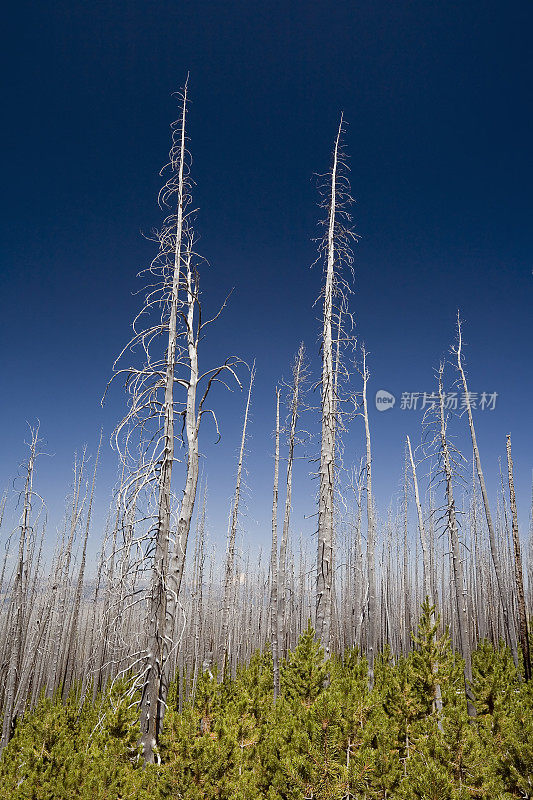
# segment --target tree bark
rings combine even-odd
[[[326,253],[327,262],[323,309],[321,401],[322,423],[321,445],[318,526],[317,580],[316,589],[316,629],[317,637],[321,642],[327,657],[330,647],[332,604],[333,564],[335,454],[335,424],[334,365],[332,332],[333,312],[333,301],[335,290],[335,220],[337,208],[337,174],[339,159],[339,146],[342,124],[342,119],[335,142],[332,166]]]

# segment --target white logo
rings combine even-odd
[[[396,399],[394,395],[384,390],[377,390],[375,398],[375,403],[377,410],[381,411],[385,411],[393,408],[395,403]]]

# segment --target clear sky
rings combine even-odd
[[[347,120],[355,228],[362,238],[356,248],[354,295],[351,302],[359,337],[370,351],[371,391],[432,391],[434,368],[453,340],[456,309],[462,309],[471,390],[499,393],[495,410],[477,413],[479,441],[491,488],[497,486],[498,456],[505,456],[505,433],[512,432],[522,527],[527,530],[532,465],[531,416],[533,385],[531,366],[533,50],[531,46],[533,8],[529,0],[440,0],[348,0],[301,2],[106,1],[28,2],[13,4],[3,19],[2,232],[0,334],[2,361],[0,485],[8,487],[24,454],[27,421],[39,419],[50,457],[40,460],[36,487],[45,495],[54,527],[60,520],[74,452],[86,442],[94,452],[101,424],[108,435],[124,408],[124,396],[115,388],[103,411],[98,403],[139,304],[137,273],[154,256],[153,245],[140,236],[162,220],[155,201],[169,144],[169,125],[178,108],[171,96],[190,70],[190,134],[201,250],[212,266],[202,274],[205,302],[214,310],[230,288],[236,289],[202,356],[205,364],[231,352],[258,363],[250,433],[247,524],[253,537],[268,546],[272,463],[273,390],[303,339],[317,376],[320,268],[313,268],[319,211],[314,173],[326,172],[341,109]],[[245,397],[234,394],[216,401],[224,441],[214,450],[208,428],[202,441],[210,487],[212,528],[225,527]],[[419,442],[421,413],[399,409],[399,399],[393,411],[372,413],[375,486],[382,511],[399,486],[406,431]],[[313,487],[305,461],[298,466],[294,527],[313,511]],[[106,449],[98,492],[100,515],[109,497],[115,461]],[[358,423],[347,438],[347,457],[359,462],[363,443]]]

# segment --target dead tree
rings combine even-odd
[[[278,581],[277,624],[278,636],[281,637],[280,647],[282,656],[286,656],[288,643],[288,628],[287,609],[288,605],[287,586],[287,552],[289,537],[292,496],[292,483],[297,424],[302,400],[302,388],[306,377],[304,344],[301,343],[293,365],[293,379],[291,389],[290,415],[286,480],[286,490],[282,536],[280,544],[278,567]]]
[[[197,540],[195,558],[195,575],[194,573],[195,586],[193,599],[194,605],[194,640],[193,663],[193,674],[191,692],[193,699],[195,695],[198,677],[200,670],[200,656],[201,640],[204,623],[203,594],[205,551],[205,537],[206,515],[207,493],[207,485],[205,485],[202,506],[198,525]]]
[[[85,499],[81,493],[82,484],[86,459],[86,447],[82,453],[81,463],[77,463],[79,458],[75,455],[73,493],[69,519],[65,521],[69,532],[66,543],[59,560],[59,572],[58,603],[55,616],[52,638],[54,642],[54,649],[51,660],[51,666],[49,683],[47,688],[48,696],[52,696],[64,676],[64,667],[67,658],[68,636],[68,616],[67,609],[69,608],[71,581],[70,569],[72,558],[73,545],[79,524],[82,516]]]
[[[276,387],[276,411],[275,434],[274,475],[272,513],[272,536],[271,563],[270,567],[271,579],[270,613],[271,617],[271,641],[273,665],[273,682],[274,700],[279,696],[279,658],[278,635],[278,536],[277,532],[278,526],[278,502],[279,478],[280,432],[280,389]]]
[[[231,608],[231,602],[234,589],[234,576],[235,554],[241,487],[247,427],[252,389],[255,376],[255,361],[251,371],[243,424],[237,469],[236,483],[229,523],[227,552],[225,570],[221,636],[219,648],[219,665],[222,677],[230,665],[228,663],[230,651],[229,635]]]
[[[374,660],[377,647],[377,612],[375,562],[376,532],[372,486],[372,458],[367,396],[367,385],[369,378],[369,373],[366,361],[367,353],[363,344],[362,351],[363,360],[361,372],[363,380],[362,399],[365,434],[366,457],[365,462],[367,522],[367,574],[368,596],[367,652],[369,675],[369,688],[373,689],[374,679]]]
[[[327,209],[326,232],[319,248],[325,260],[325,283],[323,293],[321,401],[321,444],[319,478],[317,575],[316,580],[316,611],[315,620],[317,636],[328,655],[330,648],[332,612],[335,484],[335,444],[338,421],[338,398],[336,394],[338,379],[334,353],[333,323],[336,309],[338,315],[344,301],[347,285],[342,276],[342,263],[353,264],[350,242],[355,237],[345,223],[351,220],[346,208],[350,204],[349,183],[345,174],[345,161],[341,146],[343,119],[342,114],[334,146],[332,165],[327,186],[327,193],[323,206]],[[337,345],[340,341],[340,333],[337,332]]]
[[[503,615],[513,657],[516,667],[518,662],[515,625],[505,589],[504,581],[490,508],[481,462],[472,413],[472,406],[462,359],[462,339],[461,322],[458,314],[457,321],[457,330],[458,336],[457,345],[454,351],[457,359],[457,369],[460,375],[464,391],[464,396],[478,478],[480,486],[489,535],[490,548]]]
[[[365,587],[363,561],[362,528],[362,498],[364,478],[364,460],[362,456],[357,475],[354,469],[354,478],[352,486],[356,499],[356,503],[357,511],[355,520],[354,539],[354,584],[353,613],[352,613],[354,629],[353,634],[353,641],[354,645],[361,648],[361,635],[363,623],[366,613]]]
[[[407,442],[409,458],[411,467],[418,521],[419,531],[423,557],[423,578],[425,599],[431,603],[432,610],[431,615],[431,625],[435,627],[434,599],[432,595],[430,565],[429,549],[425,529],[420,499],[417,475],[411,444],[409,436],[407,436]],[[442,723],[441,719],[442,709],[442,699],[440,683],[436,680],[434,704],[437,712],[439,729],[442,730]],[[432,666],[433,672],[437,671],[434,663]]]
[[[75,668],[74,661],[78,631],[78,623],[82,598],[83,585],[85,573],[87,546],[90,528],[97,470],[102,440],[102,432],[101,432],[96,456],[85,526],[81,560],[75,592],[73,609],[68,632],[65,657],[66,661],[63,682],[63,696],[65,697],[70,688],[73,673]]]
[[[121,495],[124,508],[141,506],[140,497],[147,497],[132,544],[138,553],[135,569],[141,577],[151,572],[144,651],[135,656],[141,666],[136,685],[141,690],[140,715],[143,756],[148,763],[156,758],[155,748],[163,720],[171,660],[175,654],[175,616],[182,579],[189,531],[194,509],[198,477],[199,429],[204,414],[211,414],[218,430],[215,414],[206,404],[212,385],[225,382],[225,374],[237,378],[233,368],[239,359],[230,358],[221,365],[201,373],[198,366],[198,346],[208,327],[219,315],[221,310],[211,319],[203,319],[199,293],[199,277],[192,225],[191,184],[186,141],[187,83],[180,96],[180,118],[172,127],[172,144],[167,169],[170,174],[160,193],[160,204],[172,208],[156,238],[160,249],[147,271],[149,283],[143,308],[133,322],[134,335],[115,363],[113,378],[123,375],[130,397],[129,411],[115,431],[114,442],[128,471]],[[175,527],[172,523],[174,498],[173,473],[176,460],[176,439],[185,449],[184,485]],[[140,349],[145,363],[139,368],[119,365],[126,353]],[[177,418],[183,420],[181,437],[175,430]],[[146,531],[140,523],[143,518],[149,524]],[[140,592],[138,603],[144,600]]]
[[[452,461],[447,437],[444,407],[443,378],[444,365],[440,364],[438,379],[440,438],[440,450],[445,481],[447,526],[450,538],[453,573],[453,580],[460,648],[464,663],[464,673],[465,691],[468,715],[472,717],[476,716],[472,683],[471,638],[467,612],[462,559],[460,549],[452,476]]]
[[[0,742],[0,750],[3,750],[8,743],[12,733],[14,720],[14,712],[17,689],[20,682],[23,657],[23,644],[26,634],[24,630],[25,605],[24,576],[28,554],[28,546],[33,529],[32,518],[32,505],[34,497],[38,497],[33,488],[35,462],[38,455],[37,451],[39,427],[31,429],[31,437],[29,445],[30,453],[27,464],[23,496],[23,505],[20,526],[18,555],[11,592],[11,598],[8,614],[9,627],[6,625],[6,641],[9,636],[10,646],[3,698],[3,713],[2,734]]]
[[[404,485],[403,508],[403,575],[402,579],[403,593],[403,604],[404,610],[402,624],[404,629],[403,644],[404,655],[408,654],[410,647],[411,615],[410,600],[409,570],[408,545],[408,463],[406,457],[404,468]],[[410,450],[410,445],[409,438],[407,439]]]
[[[520,641],[522,652],[524,668],[524,676],[526,681],[531,680],[531,662],[525,601],[522,568],[521,550],[520,545],[513,470],[513,466],[511,450],[511,437],[509,433],[507,436],[507,450],[508,474],[510,497],[510,504],[512,519],[512,532],[514,551],[514,556],[515,578],[517,590],[520,627]]]

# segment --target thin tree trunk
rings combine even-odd
[[[234,589],[234,578],[235,550],[243,465],[245,448],[246,435],[252,388],[255,376],[255,361],[251,372],[243,425],[236,480],[236,485],[228,533],[228,548],[226,560],[221,636],[219,648],[220,655],[219,660],[220,674],[222,678],[228,666],[228,660],[230,652],[229,633],[232,594]]]
[[[289,629],[287,614],[288,605],[287,586],[287,551],[289,536],[292,495],[292,482],[296,431],[301,395],[301,387],[304,375],[304,363],[305,349],[301,342],[293,368],[293,377],[291,407],[291,418],[289,435],[286,483],[286,492],[283,527],[279,556],[278,569],[278,606],[277,610],[278,618],[277,626],[278,634],[281,639],[281,655],[286,656],[288,647]]]
[[[22,624],[24,609],[23,586],[22,586],[24,567],[25,549],[31,526],[30,518],[32,505],[34,466],[37,455],[38,429],[33,430],[30,445],[30,454],[27,466],[24,493],[24,500],[20,530],[18,558],[12,593],[11,609],[12,643],[9,659],[4,695],[2,734],[0,742],[0,751],[5,748],[11,737],[17,684],[20,679],[20,670],[22,658],[21,647],[23,635]]]
[[[517,513],[511,450],[511,437],[509,433],[507,436],[507,451],[508,473],[510,496],[510,503],[512,518],[512,530],[514,550],[514,555],[515,577],[517,589],[520,627],[520,641],[522,652],[524,667],[524,676],[526,681],[531,680],[531,662],[528,633],[527,616],[526,612],[522,566]]]
[[[408,467],[407,459],[405,463],[404,480],[404,505],[403,509],[404,513],[403,548],[403,587],[404,609],[403,621],[404,631],[403,645],[404,655],[408,654],[410,647],[411,615],[410,602],[410,593],[408,567],[408,498],[407,493],[408,479],[407,475]],[[410,444],[408,438],[408,446]]]
[[[278,498],[279,476],[280,430],[279,412],[280,406],[280,389],[276,388],[276,416],[275,439],[274,472],[272,515],[272,528],[271,573],[271,596],[270,601],[271,639],[273,666],[273,685],[274,701],[279,695],[279,659],[278,636],[278,536],[277,532],[278,522]]]
[[[185,429],[187,441],[187,468],[185,486],[181,503],[174,548],[170,562],[168,586],[166,626],[172,643],[176,625],[176,609],[184,573],[187,545],[195,503],[199,470],[199,428],[201,420],[201,410],[197,413],[196,402],[197,388],[199,376],[198,367],[198,350],[199,332],[195,328],[195,306],[197,299],[197,288],[194,283],[191,267],[191,252],[187,252],[186,275],[187,299],[186,333],[187,341],[189,374],[187,386],[187,396],[185,414]],[[170,661],[169,659],[163,671],[163,681],[161,689],[161,702],[165,703],[168,692],[170,677]]]
[[[495,534],[479,451],[476,436],[466,377],[462,362],[462,341],[461,324],[458,316],[457,322],[458,334],[458,342],[456,350],[457,360],[457,368],[460,374],[464,390],[464,395],[469,424],[478,478],[481,490],[489,535],[490,546],[499,595],[501,602],[504,620],[508,635],[514,662],[517,667],[518,662],[515,625],[506,594]]]
[[[453,490],[451,461],[446,434],[446,425],[444,413],[444,399],[442,383],[443,365],[441,364],[439,372],[439,384],[440,438],[446,489],[448,528],[450,537],[454,587],[457,618],[458,635],[461,653],[465,663],[464,670],[465,691],[468,715],[472,718],[476,716],[472,683],[471,642],[465,598],[463,568],[460,549],[454,497]]]
[[[76,588],[74,600],[74,604],[72,617],[66,650],[66,661],[65,672],[63,682],[63,698],[69,691],[74,669],[74,655],[77,637],[78,621],[80,611],[85,570],[87,545],[89,535],[96,478],[103,433],[102,430],[100,437],[96,455],[90,495],[86,521],[85,532],[83,543],[81,561]]]
[[[363,346],[363,364],[362,368],[363,378],[363,412],[365,431],[366,453],[366,478],[367,512],[367,562],[368,584],[368,613],[367,636],[367,652],[369,675],[368,673],[369,688],[372,689],[374,684],[374,662],[377,645],[377,634],[376,629],[377,611],[375,565],[375,524],[372,488],[372,459],[367,397],[367,384],[369,375],[366,364],[366,351]]]
[[[416,469],[409,436],[407,436],[407,442],[413,480],[415,499],[423,558],[424,593],[427,601],[431,603],[432,608],[431,617],[431,625],[435,626],[434,602],[431,593],[431,579],[429,555],[421,505],[420,500],[418,483]],[[441,731],[443,730],[441,717],[442,715],[442,697],[440,683],[437,681],[435,685],[435,707],[437,712],[438,726]],[[436,668],[433,663],[432,668],[435,674]]]

